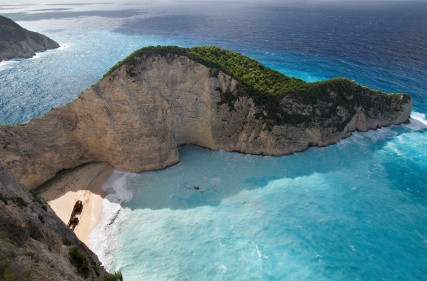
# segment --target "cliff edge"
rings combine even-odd
[[[147,47],[136,52],[112,68],[100,81],[67,105],[53,109],[44,116],[36,118],[21,126],[0,126],[0,162],[12,172],[20,183],[30,188],[36,187],[55,176],[58,171],[73,168],[88,162],[106,162],[118,169],[137,172],[164,168],[179,161],[177,146],[185,144],[194,144],[214,150],[223,150],[264,155],[283,155],[305,150],[311,146],[327,146],[349,136],[356,130],[365,131],[408,121],[412,108],[410,96],[403,94],[386,94],[366,88],[346,79],[334,79],[323,82],[309,83],[276,72],[245,56],[215,47],[197,47],[189,49],[176,47]]]
[[[0,165],[0,276],[0,280],[42,280],[101,280],[110,276],[101,265],[96,256],[82,243],[76,237],[55,214],[45,201],[19,185],[11,174]]]
[[[0,62],[3,60],[9,60],[15,58],[30,58],[34,56],[36,52],[43,51],[60,47],[58,43],[43,35],[38,33],[26,30],[12,20],[6,17],[0,16]]]

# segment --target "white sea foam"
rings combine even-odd
[[[367,138],[371,141],[377,141],[385,139],[392,138],[398,135],[398,132],[392,129],[393,126],[389,127],[386,127],[375,130],[370,130],[366,132],[354,132],[349,138],[342,140],[338,143],[338,146],[346,145],[350,143],[357,142],[355,143],[362,144]],[[418,131],[427,129],[427,119],[425,114],[417,112],[412,112],[410,119],[410,123],[401,125],[414,131]]]
[[[410,122],[409,124],[405,124],[405,127],[415,131],[423,130],[427,129],[427,122],[426,115],[422,113],[417,112],[413,112],[411,115]]]
[[[263,255],[259,248],[257,244],[255,244],[257,253],[259,258],[264,258],[268,259],[269,257],[270,256]]]
[[[0,62],[0,71],[1,71],[12,68],[18,63],[25,60],[35,60],[39,59],[43,56],[47,55],[47,54],[55,52],[57,50],[62,50],[67,49],[71,46],[70,45],[62,44],[60,44],[60,47],[56,49],[52,49],[40,52],[36,52],[36,53],[33,57],[29,58],[16,58],[11,60],[5,61]]]
[[[373,141],[377,141],[385,139],[392,138],[398,135],[398,133],[390,128],[388,126],[387,128],[383,128],[376,130],[371,130],[367,132],[363,133],[360,134],[363,134],[365,138],[366,137]]]
[[[386,139],[392,138],[398,135],[398,133],[390,128],[379,128],[381,129],[366,131],[368,132],[355,132],[348,138],[342,140],[336,145],[341,146],[345,146],[351,143],[356,143],[361,145],[365,143],[366,143],[367,139],[370,142],[374,142]]]
[[[129,209],[123,208],[121,204],[132,199],[132,193],[127,189],[126,184],[128,178],[134,175],[132,173],[115,170],[108,180],[101,188],[108,192],[108,194],[104,199],[102,204],[103,208],[102,216],[99,224],[93,229],[89,235],[90,248],[95,252],[104,266],[108,269],[117,270],[112,268],[114,260],[114,253],[120,248],[120,244],[115,239],[121,227],[121,223],[127,216],[130,211]]]
[[[258,245],[254,245],[256,246],[257,253],[259,258],[263,257],[262,256],[262,254],[258,247]]]
[[[0,62],[0,71],[1,71],[12,68],[18,61],[14,60],[10,61],[4,61]]]
[[[59,48],[44,50],[46,51],[36,52],[35,56],[29,59],[35,60],[33,59],[38,59],[44,56],[54,53],[54,52],[64,50],[70,48],[70,45],[66,44],[60,44],[60,46]]]
[[[126,183],[128,178],[134,176],[134,174],[129,172],[114,170],[113,173],[107,181],[107,182],[103,184],[102,189],[109,193],[106,197],[109,201],[116,203],[122,203],[130,201],[132,198],[132,194],[126,187]]]

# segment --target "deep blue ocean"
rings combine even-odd
[[[39,54],[32,59],[0,63],[0,123],[16,124],[44,114],[53,107],[66,104],[99,79],[116,62],[142,46],[153,45],[214,45],[244,53],[279,71],[311,82],[336,77],[347,77],[367,86],[387,92],[405,92],[411,95],[414,107],[411,123],[364,133],[357,133],[335,145],[324,148],[312,148],[302,153],[281,157],[252,156],[221,151],[217,152],[190,146],[180,147],[180,163],[165,170],[135,174],[117,171],[104,186],[110,193],[104,201],[102,222],[90,234],[91,248],[100,258],[109,271],[121,270],[127,280],[427,280],[427,2],[361,2],[351,1],[332,4],[220,2],[165,2],[157,3],[133,2],[97,3],[45,4],[32,0],[35,4],[0,3],[0,14],[12,18],[24,27],[46,34],[61,44],[62,48]]]

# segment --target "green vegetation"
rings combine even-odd
[[[103,281],[123,281],[123,277],[121,272],[119,271],[113,274],[109,274],[105,276],[104,275]]]
[[[15,196],[16,197],[7,197],[0,194],[0,201],[2,201],[5,205],[9,205],[7,204],[12,203],[22,208],[23,207],[27,207],[28,205],[26,201],[23,198]]]
[[[0,257],[0,281],[27,281],[32,280],[31,276],[32,276],[34,270],[32,269],[24,271],[17,271],[16,269],[12,269],[12,257],[8,256],[2,256],[4,257]]]
[[[92,266],[94,267],[92,267],[94,271],[97,276],[100,276],[100,273],[98,268],[96,264],[94,265]]]
[[[11,281],[18,280],[16,276],[15,272],[11,271],[10,268],[10,263],[12,263],[8,260],[7,259],[4,263],[3,260],[0,264],[0,280],[5,281]]]
[[[167,56],[168,55],[179,55],[186,56],[210,68],[220,70],[228,74],[236,79],[252,90],[279,96],[287,93],[299,91],[307,89],[308,83],[296,78],[286,76],[279,72],[268,68],[255,60],[248,57],[232,51],[226,50],[216,47],[205,47],[183,48],[176,46],[150,46],[138,50],[111,68],[103,77],[107,76],[120,66],[126,63],[128,74],[132,76],[136,74],[132,67],[137,63],[139,59],[153,55]],[[218,75],[218,71],[211,71],[212,76]]]
[[[40,241],[42,240],[43,236],[43,234],[39,228],[31,222],[29,222],[28,225],[29,236],[34,239]]]
[[[68,238],[64,238],[66,239],[63,239],[63,244],[67,246],[73,245],[72,244],[72,243]]]
[[[11,240],[8,238],[10,237],[8,237],[2,232],[0,232],[0,239],[6,242],[11,243]]]
[[[79,251],[77,247],[71,247],[69,250],[69,255],[71,263],[75,266],[79,274],[85,278],[89,276],[90,271],[89,270],[89,266],[88,261],[84,254],[83,254]]]
[[[0,221],[2,222],[0,235],[0,239],[4,241],[9,243],[13,243],[17,245],[22,245],[29,236],[29,234],[25,229],[25,228],[20,225],[17,225],[17,223],[9,218],[2,216],[0,216]]]
[[[27,207],[28,205],[23,198],[19,197],[13,197],[9,199],[16,205],[17,205],[17,206],[22,208],[23,207]]]
[[[336,108],[341,107],[350,113],[354,113],[356,107],[365,105],[373,99],[380,104],[390,105],[392,98],[382,93],[363,87],[348,79],[342,78],[331,79],[323,82],[307,83],[300,79],[289,77],[279,72],[266,67],[260,63],[248,57],[235,52],[215,47],[207,46],[203,47],[183,48],[175,46],[152,46],[137,50],[125,59],[114,66],[103,76],[106,77],[122,65],[126,65],[126,71],[129,76],[136,77],[137,71],[136,66],[147,57],[155,55],[172,59],[176,56],[185,56],[210,68],[210,77],[219,75],[219,70],[229,75],[241,83],[241,87],[233,92],[228,91],[224,92],[219,89],[222,101],[217,105],[228,104],[230,111],[234,110],[234,102],[241,96],[247,96],[252,99],[259,109],[256,117],[266,121],[269,128],[275,125],[291,124],[296,125],[307,125],[314,122],[323,122],[328,118],[335,118],[335,127],[340,128],[346,125],[349,120],[343,120],[337,117]],[[292,108],[295,101],[310,106],[313,112],[302,114]],[[319,106],[323,106],[321,114],[315,114]]]

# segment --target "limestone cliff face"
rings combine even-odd
[[[247,95],[239,95],[237,89],[241,91],[242,85],[232,77],[220,71],[215,71],[185,56],[175,55],[152,55],[144,58],[140,58],[129,72],[129,65],[122,65],[89,89],[68,105],[54,109],[42,117],[37,118],[22,126],[0,126],[0,160],[16,177],[20,183],[30,188],[36,187],[54,176],[59,170],[72,168],[87,162],[108,162],[116,168],[135,172],[165,168],[179,161],[177,146],[184,144],[194,144],[214,150],[222,149],[262,155],[282,155],[305,150],[310,146],[323,146],[335,143],[356,130],[364,131],[407,121],[411,112],[411,101],[408,95],[396,95],[392,97],[378,93],[341,93],[339,99],[357,100],[351,110],[338,106],[335,102],[337,94],[328,88],[322,95],[327,98],[316,104],[307,103],[301,98],[284,97],[279,104],[289,112],[310,117],[310,122],[297,122],[269,127],[264,119],[258,117],[263,110]],[[230,93],[233,97],[231,104],[224,101],[224,93]],[[336,126],[336,120],[340,120],[345,126]]]
[[[36,52],[43,51],[60,47],[58,43],[47,37],[41,34],[27,30],[23,28],[10,19],[0,16],[0,62],[3,60],[7,60],[15,58],[30,58],[34,56]]]
[[[101,280],[107,274],[94,254],[78,240],[76,236],[70,231],[43,200],[32,194],[25,188],[21,187],[15,180],[11,174],[0,165],[0,275],[0,280]],[[81,264],[76,266],[76,260],[71,260],[69,255],[70,250],[79,252],[83,260],[87,262],[86,266]]]

